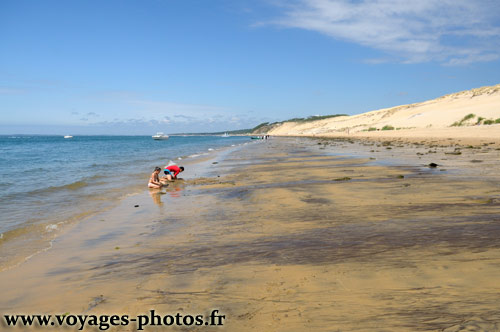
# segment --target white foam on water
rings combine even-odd
[[[51,232],[58,229],[58,225],[56,224],[49,224],[51,225],[47,225],[45,228],[45,229],[47,232]]]
[[[208,151],[214,151],[214,149],[213,148],[209,148]]]
[[[182,158],[180,157],[176,158],[179,160],[182,160]]]
[[[28,261],[32,258],[41,253],[45,252],[49,250],[53,247],[53,243],[55,239],[55,237],[48,242],[48,246],[44,248],[42,248],[24,258],[23,260],[13,265],[2,268],[0,266],[0,271],[6,271],[15,268]],[[54,230],[58,229],[58,225],[60,224],[64,224],[64,222],[59,222],[56,224],[51,224],[46,226],[46,230],[47,232],[51,232]],[[0,240],[3,236],[3,232],[0,237]]]
[[[41,249],[30,255],[23,259],[25,260],[18,262],[18,263],[7,267],[3,269],[0,269],[0,271],[6,271],[17,267],[26,262],[35,256],[41,253],[45,252],[49,250],[53,247],[53,240],[51,240],[48,247]]]

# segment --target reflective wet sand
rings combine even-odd
[[[459,147],[461,154],[449,154],[456,147],[384,142],[292,139],[262,141],[205,163],[193,176],[170,186],[165,193],[149,192],[127,198],[116,208],[82,222],[58,238],[51,250],[34,257],[19,267],[0,273],[0,311],[12,313],[64,313],[141,314],[153,309],[160,313],[206,313],[218,308],[228,318],[224,327],[210,328],[238,331],[457,331],[474,328],[486,331],[499,331],[500,219],[500,184],[496,163],[499,158],[497,147],[487,145],[480,148]],[[426,167],[429,162],[439,163],[437,168]],[[207,330],[191,326],[190,330]],[[130,326],[123,331],[135,330]]]

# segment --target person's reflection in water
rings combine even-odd
[[[173,198],[177,198],[181,197],[181,193],[182,189],[181,187],[172,187],[167,193]]]
[[[183,188],[178,186],[173,186],[168,188],[165,192],[160,189],[151,189],[150,188],[149,193],[155,204],[161,207],[163,207],[164,203],[162,201],[162,195],[168,194],[170,198],[180,198],[181,196],[181,192]]]
[[[161,207],[163,204],[163,202],[161,200],[161,195],[166,194],[160,190],[150,190],[149,193],[151,197],[152,198],[154,203]]]

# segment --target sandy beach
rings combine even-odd
[[[126,198],[115,208],[87,219],[68,229],[54,241],[52,248],[13,268],[0,273],[1,314],[143,314],[152,309],[159,313],[206,314],[217,308],[227,318],[222,327],[178,327],[182,330],[270,331],[500,331],[500,313],[498,309],[500,262],[500,186],[497,163],[500,156],[500,147],[495,141],[474,146],[425,142],[354,140],[348,139],[274,138],[230,150],[188,168],[184,181],[173,184],[163,193],[149,191]],[[133,324],[110,329],[118,331],[135,331]],[[146,330],[162,330],[166,328],[148,326]],[[427,166],[432,162],[439,164],[435,169]]]
[[[458,92],[443,96],[435,99],[407,105],[401,105],[367,112],[350,116],[340,116],[314,121],[289,121],[281,123],[272,124],[266,127],[267,134],[283,136],[355,137],[360,138],[383,139],[403,138],[407,141],[418,142],[429,139],[438,140],[452,140],[457,143],[465,144],[464,140],[468,140],[468,144],[481,144],[485,140],[500,142],[500,84]]]
[[[379,0],[147,1],[32,1],[4,0],[0,6],[0,331],[224,332],[500,332],[500,1]]]

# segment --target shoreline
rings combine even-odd
[[[133,174],[133,183],[124,182],[123,186],[114,189],[112,193],[107,193],[106,197],[100,197],[96,200],[92,197],[82,201],[77,201],[78,208],[71,207],[63,211],[53,211],[51,215],[32,223],[28,221],[13,228],[0,233],[0,272],[17,267],[33,257],[50,249],[55,240],[76,225],[115,208],[123,200],[129,197],[144,193],[144,184],[138,184],[138,178],[142,177],[145,184],[150,174],[148,169],[143,175]],[[246,143],[241,143],[200,152],[192,155],[175,158],[175,162],[180,162],[189,166],[203,163],[207,160],[213,158],[215,154],[224,154],[226,150],[233,149]]]
[[[500,152],[491,145],[475,149],[460,148],[461,155],[449,146],[434,146],[429,142],[421,145],[309,138],[273,138],[219,154],[216,159],[207,160],[183,183],[177,183],[167,195],[143,193],[123,200],[119,206],[79,224],[56,240],[52,249],[11,270],[0,272],[0,312],[97,313],[143,313],[151,309],[161,312],[203,313],[216,307],[228,317],[226,329],[242,331],[265,331],[333,330],[366,331],[381,329],[390,331],[439,330],[452,331],[462,324],[489,326],[500,320],[496,307],[500,289],[495,283],[500,267],[500,246],[498,242],[500,215],[499,177],[496,165]],[[435,169],[425,166],[432,160],[441,165]]]

